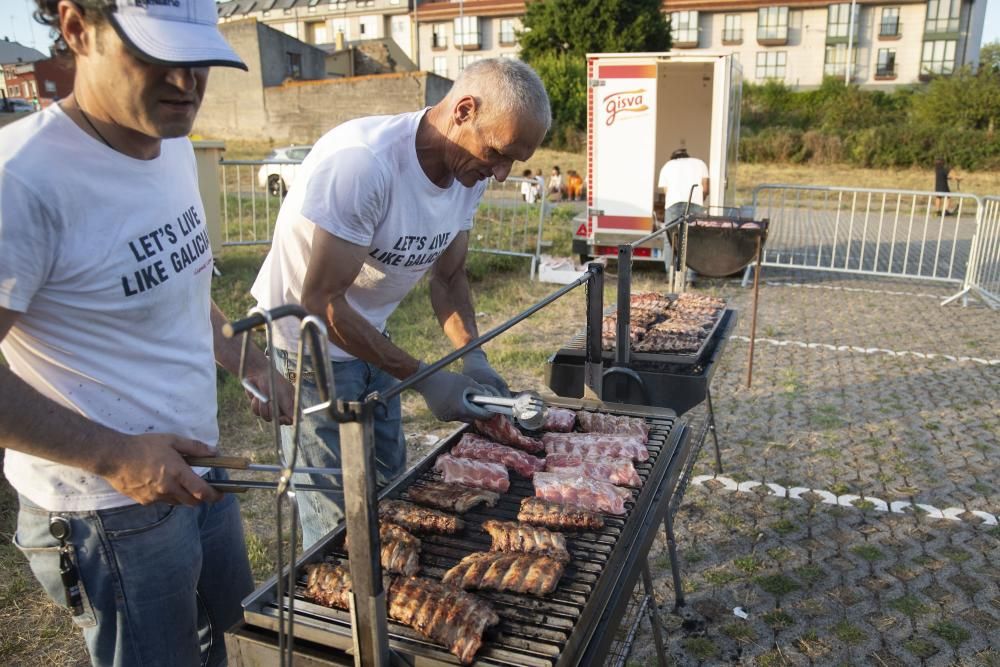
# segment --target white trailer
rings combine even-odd
[[[712,214],[724,214],[723,207],[734,206],[734,183],[729,171],[736,166],[743,73],[739,63],[731,54],[667,53],[588,54],[587,213],[577,218],[572,251],[582,257],[617,256],[617,244],[632,241],[652,231],[654,212],[659,220],[663,215],[662,193],[657,188],[658,173],[673,151],[684,146],[692,157],[701,158],[708,166],[710,183],[708,204]],[[663,242],[656,240],[636,249],[634,258],[663,261]]]

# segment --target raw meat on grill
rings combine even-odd
[[[380,556],[381,565],[385,571],[395,574],[413,575],[420,570],[419,557],[421,541],[401,526],[388,522],[379,522]],[[349,539],[345,537],[345,551],[350,549]]]
[[[632,417],[580,410],[576,414],[578,423],[584,432],[603,433],[640,436],[645,443],[648,438],[648,425],[644,419]]]
[[[409,487],[406,491],[412,501],[421,505],[437,509],[462,513],[481,503],[493,508],[499,499],[499,494],[485,489],[473,488],[456,484],[428,481]]]
[[[467,458],[461,458],[442,453],[435,461],[434,468],[443,473],[445,482],[502,492],[509,490],[510,483],[506,467],[502,464]]]
[[[566,541],[564,536],[546,529],[528,524],[510,521],[489,520],[483,523],[483,528],[492,538],[491,552],[513,552],[546,556],[562,562],[569,562],[570,556],[566,546]]]
[[[467,432],[456,446],[451,449],[451,454],[457,457],[473,459],[498,463],[510,468],[523,477],[529,478],[537,471],[544,469],[544,460],[529,454],[522,450],[496,443],[486,438]]]
[[[601,456],[619,458],[629,458],[641,462],[649,459],[649,453],[643,438],[633,435],[624,435],[600,433],[545,433],[543,437],[547,454],[560,453],[578,454],[584,456]]]
[[[582,507],[586,509],[618,515],[625,514],[625,501],[632,498],[631,492],[611,484],[584,477],[563,477],[553,473],[540,472],[533,479],[535,496],[549,501]]]
[[[553,591],[562,575],[564,564],[550,557],[526,554],[495,552],[471,554],[462,559],[457,565],[446,572],[441,580],[446,584],[452,584],[465,589],[488,589],[538,595],[547,595]]]
[[[543,452],[544,448],[539,440],[522,434],[508,416],[497,414],[488,420],[475,420],[474,425],[475,429],[482,435],[498,443],[514,447],[535,454]]]
[[[583,476],[621,486],[639,487],[643,484],[631,460],[623,458],[586,458],[575,456],[554,454],[546,458],[546,472],[554,473],[563,476]],[[576,460],[574,464],[567,462]]]
[[[307,581],[305,596],[323,606],[345,609],[349,609],[350,604],[351,582],[349,571],[344,566],[327,563],[319,563],[306,565]]]
[[[522,522],[544,527],[565,530],[601,530],[604,525],[603,516],[580,507],[575,507],[551,502],[535,497],[530,497],[522,500],[517,518]]]
[[[409,502],[397,500],[382,500],[379,504],[379,520],[397,524],[414,533],[424,533],[451,534],[459,532],[464,526],[464,522],[457,516],[419,506]]]
[[[674,307],[695,306],[719,309],[724,308],[726,303],[723,299],[717,297],[689,292],[678,294]]]
[[[390,584],[387,597],[387,610],[390,617],[420,632],[436,642],[443,644],[464,664],[470,664],[482,643],[482,635],[487,627],[499,623],[499,617],[488,602],[474,595],[430,579],[418,577],[398,577]]]
[[[546,417],[542,429],[543,431],[556,432],[568,432],[572,431],[576,420],[576,413],[572,410],[553,407],[548,407]]]
[[[696,337],[660,331],[653,329],[648,331],[642,340],[633,347],[636,352],[660,352],[691,353],[697,351],[701,345],[701,339]]]

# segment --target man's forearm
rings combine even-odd
[[[433,309],[443,330],[456,349],[462,347],[479,336],[469,283],[464,270],[454,272],[450,277],[432,276],[430,283],[430,294]]]
[[[0,366],[0,393],[4,398],[0,403],[0,446],[102,475],[111,458],[108,454],[123,445],[129,436],[94,422],[44,396],[17,376],[8,367]]]
[[[242,349],[242,335],[227,339],[222,333],[222,327],[229,320],[213,300],[211,314],[211,322],[213,334],[214,355],[218,365],[237,377]],[[267,367],[267,359],[263,352],[256,345],[250,344],[248,352],[247,371],[260,371]]]

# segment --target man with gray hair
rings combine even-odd
[[[430,271],[431,306],[447,337],[457,349],[479,336],[465,266],[469,229],[489,177],[505,181],[515,161],[529,160],[552,123],[549,102],[542,82],[528,65],[513,59],[480,60],[466,68],[443,101],[419,112],[354,119],[331,130],[314,145],[279,212],[272,246],[251,291],[265,309],[296,302],[326,320],[337,399],[356,401],[385,390],[420,370],[422,362],[390,341],[386,328],[387,319],[421,276]],[[466,394],[509,393],[506,384],[479,349],[464,356],[461,373],[439,371],[415,387],[436,417],[445,421],[471,421],[489,414],[465,400]],[[397,396],[375,420],[375,454],[379,484],[385,484],[404,470],[406,456],[401,424],[401,405]],[[339,425],[314,414],[301,423],[298,462],[305,466],[341,467]],[[305,546],[315,543],[343,518],[342,507],[329,496],[312,492],[298,497]],[[278,368],[294,382],[298,333],[295,324],[281,319],[275,325],[275,355]],[[341,488],[342,479],[301,474],[296,482]],[[303,401],[319,401],[311,371],[303,377]],[[290,448],[290,427],[283,428],[283,446]]]

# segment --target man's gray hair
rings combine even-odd
[[[466,95],[472,95],[477,99],[483,116],[489,121],[498,117],[519,118],[530,118],[536,120],[547,129],[551,126],[551,111],[549,99],[543,83],[535,71],[522,61],[512,58],[491,58],[477,61],[468,65],[455,82],[447,97],[454,101]]]

